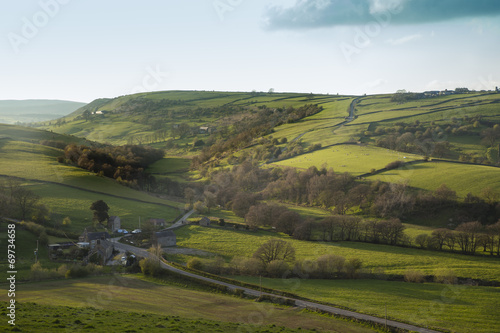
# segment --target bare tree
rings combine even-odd
[[[456,236],[457,242],[464,253],[474,254],[476,250],[478,243],[478,237],[483,228],[481,223],[477,221],[473,222],[469,222],[460,224],[456,229],[458,232]]]
[[[252,256],[262,261],[266,265],[274,260],[281,260],[289,262],[293,262],[295,259],[295,249],[290,243],[280,239],[271,239],[265,243],[260,246]]]
[[[39,197],[31,191],[16,184],[12,189],[11,196],[14,204],[19,210],[20,215],[22,220],[24,220],[28,217],[30,212],[34,209],[36,205],[39,200]]]

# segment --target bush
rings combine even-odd
[[[440,268],[442,269],[437,269],[434,275],[434,281],[438,283],[451,284],[456,284],[458,280],[455,274],[452,270],[444,268]]]
[[[88,276],[89,274],[88,270],[83,266],[79,265],[75,265],[70,268],[70,269],[66,271],[65,277],[68,278],[80,278]]]
[[[283,260],[273,260],[267,265],[266,270],[270,277],[274,277],[278,278],[283,276],[285,272],[289,270],[290,268],[288,264]]]
[[[423,273],[422,272],[411,269],[410,269],[406,271],[404,275],[404,280],[407,282],[417,283],[421,283],[424,282],[425,278]]]
[[[362,266],[362,261],[358,258],[352,258],[348,260],[344,267],[349,278],[353,278],[357,277],[357,273],[358,271]]]
[[[141,270],[142,273],[147,276],[147,275],[156,277],[160,275],[162,270],[159,264],[155,259],[147,258],[146,259],[142,259],[139,263]]]
[[[262,262],[258,259],[254,258],[238,257],[234,257],[231,262],[231,266],[235,274],[245,275],[256,276],[262,273],[264,266]]]
[[[399,168],[404,165],[404,162],[400,161],[393,161],[386,165],[385,167],[387,170],[391,170]]]
[[[192,258],[187,261],[187,266],[189,269],[202,270],[203,268],[203,264],[201,260],[197,258]]]

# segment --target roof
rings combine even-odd
[[[110,238],[110,235],[106,232],[88,232],[87,235],[88,240],[93,240]]]
[[[204,221],[202,222],[210,222],[210,219],[208,217],[204,217],[200,220],[200,222]]]
[[[155,236],[158,238],[172,237],[176,237],[175,233],[171,230],[165,230],[157,232],[156,231]]]

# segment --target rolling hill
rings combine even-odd
[[[167,150],[167,155],[187,157],[198,156],[203,147],[211,146],[217,140],[226,140],[231,133],[240,130],[239,124],[248,125],[243,121],[250,117],[264,117],[267,112],[278,112],[292,107],[297,109],[312,104],[321,107],[321,111],[310,116],[275,123],[267,133],[262,131],[244,145],[218,155],[208,163],[212,166],[226,167],[242,156],[249,156],[268,164],[306,169],[312,166],[320,167],[324,164],[338,172],[346,172],[370,177],[370,172],[383,169],[385,165],[396,160],[407,162],[427,158],[473,163],[463,166],[453,165],[453,177],[443,177],[434,164],[426,166],[425,170],[431,171],[422,183],[423,169],[407,168],[393,172],[379,173],[372,178],[398,182],[408,182],[413,186],[427,190],[434,190],[444,182],[462,197],[470,191],[477,195],[479,190],[489,186],[500,192],[498,171],[492,166],[498,162],[487,160],[488,146],[482,140],[482,133],[500,122],[500,94],[483,92],[424,98],[405,102],[393,101],[392,95],[359,96],[353,106],[353,119],[348,119],[350,106],[355,98],[350,96],[300,94],[188,91],[168,91],[123,96],[111,99],[99,99],[83,107],[53,125],[43,124],[42,128],[56,132],[113,144],[147,144]],[[439,170],[448,170],[451,166],[443,162]],[[169,171],[156,168],[155,173],[161,174]],[[184,134],[178,129],[186,126]],[[280,142],[268,143],[278,138]],[[484,175],[471,177],[467,175]]]

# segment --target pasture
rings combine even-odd
[[[271,332],[290,332],[316,330],[327,332],[356,333],[375,332],[371,329],[341,320],[318,315],[292,308],[286,308],[264,303],[258,303],[228,295],[211,293],[143,280],[139,277],[114,275],[81,279],[50,281],[24,284],[21,292],[16,296],[16,300],[21,309],[18,314],[20,328],[29,327],[32,318],[36,318],[38,327],[45,328],[44,333],[49,327],[87,329],[102,332],[116,331],[118,326],[126,330],[155,332],[161,329],[182,332],[240,331]],[[44,309],[53,310],[38,317],[33,317],[25,311],[24,307],[38,313]],[[7,301],[6,293],[2,292],[0,301]],[[0,325],[6,325],[4,319]],[[67,327],[56,327],[61,324]],[[4,306],[1,311],[6,311]]]
[[[373,272],[403,275],[408,268],[415,269],[427,275],[433,275],[437,269],[447,268],[455,272],[456,276],[466,278],[490,280],[500,282],[500,259],[484,256],[467,256],[455,253],[433,251],[357,242],[312,242],[295,240],[283,234],[265,231],[249,231],[215,227],[202,227],[191,225],[176,230],[178,246],[203,250],[221,256],[228,262],[235,256],[251,257],[260,245],[272,238],[280,238],[288,241],[295,247],[297,260],[302,260],[306,259],[313,260],[325,254],[334,254],[343,256],[347,259],[358,258],[363,262],[363,269],[367,272]]]
[[[338,173],[348,172],[354,175],[369,173],[371,169],[379,169],[383,168],[389,163],[398,160],[407,162],[422,159],[417,155],[399,152],[377,147],[362,145],[336,145],[338,146],[329,147],[281,161],[275,162],[271,165],[292,167],[306,169],[312,166],[320,168],[324,165]]]
[[[422,284],[391,281],[369,280],[322,280],[296,279],[287,280],[262,278],[262,286],[295,293],[300,296],[349,308],[359,312],[384,318],[387,306],[387,316],[392,319],[400,320],[424,327],[443,329],[459,333],[488,333],[500,331],[500,288],[457,285],[447,285],[432,283],[426,283]],[[259,278],[231,276],[231,278],[258,285]]]
[[[445,184],[450,188],[455,191],[459,197],[465,197],[469,192],[475,195],[479,195],[484,188],[490,187],[496,190],[500,189],[500,169],[494,167],[479,165],[472,165],[442,162],[429,162],[404,167],[404,168],[386,171],[382,173],[368,177],[367,179],[373,180],[377,179],[386,182],[400,183],[407,182],[410,186],[431,191],[436,190],[441,184]]]

